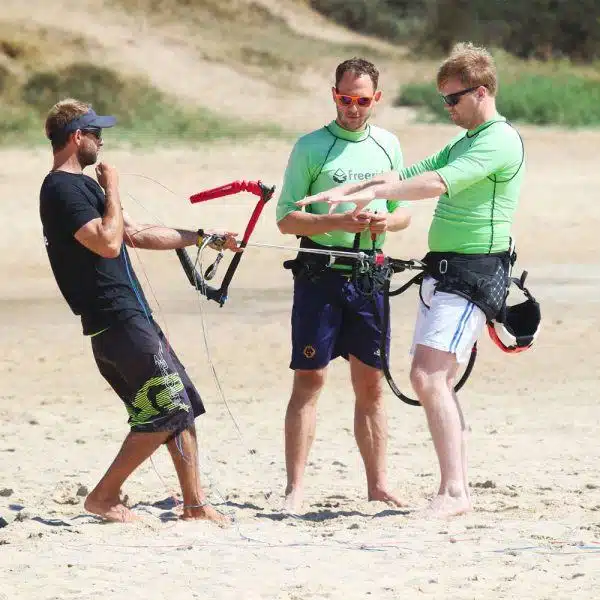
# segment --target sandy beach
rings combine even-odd
[[[600,546],[600,484],[597,464],[599,415],[597,404],[600,265],[593,253],[599,210],[594,199],[600,180],[594,156],[600,144],[600,133],[521,129],[527,149],[528,171],[515,227],[519,253],[517,268],[530,271],[529,284],[543,306],[543,329],[535,349],[508,357],[483,338],[475,371],[461,395],[470,428],[470,471],[475,512],[448,522],[424,521],[413,516],[437,485],[437,466],[422,410],[404,405],[387,390],[390,436],[388,453],[390,481],[411,506],[405,511],[366,501],[363,468],[352,436],[352,394],[345,362],[335,361],[319,407],[317,435],[308,467],[306,512],[295,518],[280,514],[284,482],[283,419],[292,377],[288,368],[291,279],[280,263],[294,253],[264,248],[248,248],[223,309],[196,297],[172,253],[141,252],[135,263],[156,315],[205,399],[209,412],[198,421],[202,478],[213,501],[234,518],[234,526],[224,531],[210,524],[178,522],[171,496],[178,486],[164,449],[135,473],[124,491],[143,522],[128,526],[108,525],[83,512],[83,500],[111,461],[127,430],[125,410],[96,371],[88,342],[58,292],[46,258],[37,211],[38,190],[51,159],[46,149],[0,151],[0,194],[4,203],[0,325],[4,342],[0,365],[3,392],[0,398],[0,514],[9,524],[0,530],[0,599],[166,598],[314,600],[328,598],[478,598],[584,599],[596,595]],[[291,143],[270,141],[148,151],[111,148],[109,135],[102,157],[118,167],[125,206],[138,220],[192,227],[226,227],[242,232],[255,200],[247,193],[195,207],[186,200],[189,194],[237,179],[260,179],[279,188]],[[416,289],[393,301],[393,373],[407,387],[408,350],[416,306]],[[452,127],[396,124],[391,109],[379,119],[384,126],[396,127],[409,163],[435,149],[452,134]],[[413,205],[413,223],[408,231],[388,237],[388,254],[405,258],[423,256],[433,201]],[[294,238],[281,236],[273,222],[276,196],[256,227],[255,242],[295,246]],[[222,397],[212,374],[211,364],[218,375]]]

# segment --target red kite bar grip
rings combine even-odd
[[[243,181],[237,181],[221,186],[203,191],[193,195],[190,198],[191,203],[197,203],[245,191],[261,197],[263,192],[260,182],[241,180]]]

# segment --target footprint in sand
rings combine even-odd
[[[62,505],[75,505],[80,504],[82,500],[88,493],[88,488],[82,484],[71,482],[63,482],[58,483],[54,491],[52,498],[55,503]]]

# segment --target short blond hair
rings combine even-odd
[[[493,97],[497,94],[498,84],[496,67],[493,57],[486,48],[478,47],[469,42],[456,44],[449,55],[440,66],[437,75],[437,84],[439,88],[451,78],[458,78],[466,88],[481,86],[485,86]]]
[[[51,140],[54,151],[60,149],[66,144],[68,137],[63,135],[64,129],[68,123],[90,111],[91,105],[73,98],[68,98],[58,102],[50,109],[45,122],[45,128],[46,136]]]

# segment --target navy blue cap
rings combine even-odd
[[[113,116],[103,116],[97,115],[93,109],[90,109],[87,113],[69,122],[62,130],[66,133],[70,133],[80,129],[93,127],[98,128],[108,128],[114,126],[116,123],[116,118]]]

